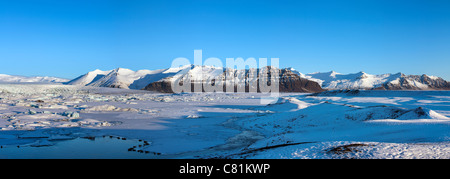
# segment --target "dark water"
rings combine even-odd
[[[138,152],[140,150],[139,145],[143,146],[144,142],[136,140],[123,140],[115,138],[105,137],[98,137],[94,139],[78,138],[70,140],[51,142],[55,145],[49,146],[36,147],[26,146],[4,146],[0,150],[0,159],[147,159],[158,158],[157,154],[150,152],[146,152],[142,150]],[[128,150],[134,146],[136,146],[135,151],[130,151]]]

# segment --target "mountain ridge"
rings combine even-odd
[[[356,73],[342,74],[335,71],[310,73],[306,74],[301,73],[293,68],[279,68],[280,80],[280,92],[304,92],[319,91],[323,89],[329,90],[342,89],[385,90],[450,90],[450,83],[442,78],[434,76],[422,75],[406,75],[400,72],[375,75],[361,71]],[[78,77],[64,84],[75,85],[118,88],[151,90],[163,92],[171,92],[169,82],[181,78],[185,78],[187,74],[190,80],[194,80],[216,78],[225,79],[225,77],[230,75],[238,77],[236,83],[236,88],[240,87],[248,90],[248,75],[255,71],[259,71],[261,69],[232,69],[219,67],[207,66],[189,65],[179,67],[155,70],[142,70],[134,71],[124,68],[119,68],[107,71],[97,70],[92,71]]]
[[[69,79],[60,78],[56,77],[42,76],[31,76],[33,77],[14,75],[0,74],[0,83],[63,83],[69,81]]]
[[[170,69],[148,70],[142,70],[134,71],[129,69],[123,68],[117,68],[113,70],[103,71],[98,69],[87,73],[67,82],[64,84],[71,85],[89,86],[100,87],[120,88],[127,89],[142,89],[150,83],[156,81],[160,80],[169,76],[173,75],[179,71],[172,72],[166,72]]]
[[[429,76],[425,74],[421,75],[406,75],[400,72],[394,74],[390,73],[375,75],[369,74],[362,71],[357,73],[342,74],[334,71],[326,72],[320,72],[305,74],[296,71],[297,74],[302,77],[310,80],[318,82],[322,88],[330,90],[354,90],[358,89],[373,90],[450,90],[450,82],[447,81],[439,77],[433,76]]]

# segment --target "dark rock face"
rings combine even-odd
[[[279,83],[279,92],[300,92],[313,93],[325,91],[317,82],[311,81],[300,77],[288,69],[273,69],[277,70]],[[245,79],[240,82],[239,84],[235,84],[233,91],[235,92],[242,91],[242,87],[245,92],[253,91],[254,92],[261,92],[261,89],[259,87],[259,80],[260,76],[258,76],[256,83],[257,89],[253,88],[254,86],[250,84],[249,79],[250,73],[248,69],[244,72],[236,70],[231,72],[224,71],[221,78],[225,79],[225,73],[235,73],[231,76],[236,76],[240,75],[239,73],[243,74]],[[171,86],[171,82],[170,77],[150,84],[144,88],[144,90],[155,91],[166,93],[173,93]],[[271,86],[270,81],[273,77],[272,73],[269,71],[263,74],[268,80],[267,84]],[[227,89],[227,82],[226,79],[223,89],[224,93]],[[193,91],[195,82],[191,80],[191,91]],[[259,73],[259,69],[256,71]]]
[[[280,73],[280,82],[279,91],[282,92],[302,92],[313,93],[325,91],[321,87],[317,82],[312,81],[299,77],[298,75],[287,69],[281,69],[279,75]]]
[[[406,76],[404,75],[399,79],[399,83],[395,83],[389,82],[384,84],[380,87],[375,89],[380,90],[425,90],[423,89],[425,88],[420,88],[413,84],[415,82],[413,81],[418,82],[423,84],[423,85],[427,87],[425,89],[434,90],[450,90],[450,82],[448,82],[441,78],[431,78],[425,74],[421,76],[419,75],[410,75]]]
[[[154,82],[146,86],[143,90],[154,91],[165,93],[173,93],[171,86],[171,82],[169,81],[156,81],[158,82]]]

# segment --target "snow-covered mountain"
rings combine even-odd
[[[430,89],[441,90],[450,90],[450,82],[447,81],[439,77],[431,76],[429,76],[424,74],[422,75],[406,75],[408,76],[403,75],[399,78],[396,78],[395,80],[384,83],[383,85],[375,89],[394,90],[426,90]]]
[[[98,69],[93,71],[92,71],[78,77],[66,83],[66,84],[71,85],[88,86],[89,84],[98,80],[110,73],[113,70],[107,71],[103,71]]]
[[[450,82],[448,82],[439,77],[425,75],[406,75],[402,73],[374,75],[363,72],[354,73],[350,74],[341,74],[334,71],[319,73],[321,72],[307,74],[303,74],[291,68],[291,70],[303,78],[318,82],[324,89],[366,89],[389,90],[450,90]]]
[[[180,69],[178,71],[174,69],[148,70],[133,71],[129,69],[121,68],[116,69],[107,71],[97,70],[92,71],[78,77],[64,84],[73,85],[85,86],[104,87],[118,88],[129,89],[142,89],[151,83],[176,74]]]
[[[0,83],[63,83],[69,81],[68,79],[59,78],[55,77],[34,77],[16,76],[12,75],[0,74]]]

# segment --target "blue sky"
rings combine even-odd
[[[352,1],[324,0],[285,1],[221,0],[190,1],[154,0],[0,0],[0,74],[9,74],[30,76],[39,75],[72,78],[96,69],[108,70],[120,67],[136,70],[143,69],[160,69],[170,67],[172,60],[178,57],[185,57],[193,60],[193,49],[203,49],[203,58],[214,57],[222,58],[280,58],[280,67],[293,67],[304,73],[333,70],[342,73],[353,73],[361,71],[373,74],[402,72],[406,74],[426,74],[440,76],[450,81],[450,0],[356,0]]]

